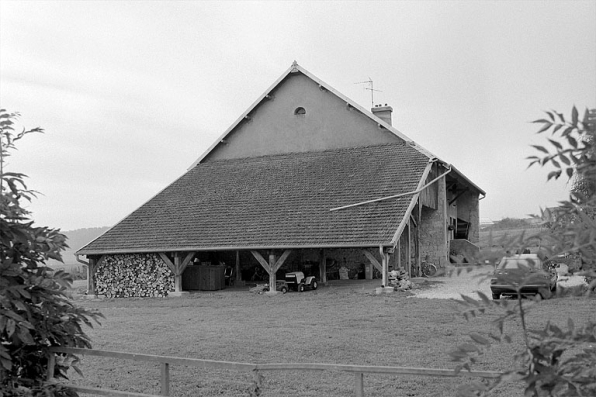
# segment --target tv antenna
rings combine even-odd
[[[368,87],[364,87],[365,90],[369,90],[371,94],[371,108],[375,107],[374,106],[374,92],[383,92],[380,90],[374,89],[374,87],[372,79],[369,76],[367,81],[358,82],[353,84],[368,84]]]

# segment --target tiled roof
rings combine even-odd
[[[390,144],[384,145],[302,153],[296,153],[200,163],[104,234],[77,252],[81,254],[227,249],[362,246],[376,246],[390,243],[410,203],[413,196],[397,198],[337,211],[330,211],[331,208],[416,190],[430,159],[408,145]]]

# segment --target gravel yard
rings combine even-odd
[[[439,276],[428,279],[414,279],[415,284],[426,281],[431,284],[430,288],[416,289],[411,291],[417,298],[444,299],[460,299],[462,294],[477,298],[476,291],[480,291],[490,297],[491,296],[490,283],[490,276],[494,270],[493,266],[489,265],[475,268],[469,273],[464,268],[458,276],[455,268],[449,269],[444,276]],[[585,282],[583,277],[570,275],[560,275],[558,285],[560,287],[568,288],[574,286],[584,284]],[[451,275],[448,274],[453,271]]]
[[[418,289],[412,290],[414,296],[419,298],[442,299],[460,299],[462,294],[476,297],[476,291],[480,291],[489,296],[491,295],[489,278],[493,271],[493,266],[481,266],[468,273],[463,267],[461,272],[458,276],[455,267],[447,270],[446,275],[433,277],[429,279],[414,279],[414,283],[419,283],[427,280],[431,283],[430,288]],[[449,275],[450,271],[453,274]]]

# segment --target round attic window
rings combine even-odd
[[[301,107],[299,107],[295,109],[294,114],[297,115],[305,115],[306,113],[306,112],[305,108]]]

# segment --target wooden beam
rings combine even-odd
[[[450,206],[460,197],[469,190],[469,188],[465,188],[465,189],[459,192],[453,199],[449,201],[448,205]]]
[[[161,363],[161,381],[160,394],[163,396],[169,396],[170,392],[170,382],[169,363],[165,362],[166,363]]]
[[[388,254],[384,251],[383,246],[379,246],[379,251],[382,257],[382,285],[386,287],[387,285],[388,287]]]
[[[176,272],[176,270],[174,264],[167,256],[165,253],[161,252],[159,253],[158,253],[161,258],[172,272],[174,275]]]
[[[285,261],[291,253],[293,251],[289,250],[285,250],[281,256],[275,263],[272,270],[274,271],[272,272],[277,272],[281,267],[284,263]]]
[[[106,256],[102,255],[97,261],[94,259],[89,259],[88,269],[87,292],[90,295],[95,295],[95,288],[96,284],[95,276],[97,268],[102,264]]]
[[[368,258],[371,263],[378,271],[382,273],[383,271],[383,269],[381,263],[379,263],[375,256],[369,251],[367,250],[362,250],[362,251],[367,258]]]
[[[281,267],[292,251],[290,250],[285,250],[279,259],[276,260],[275,255],[272,250],[269,255],[269,262],[266,261],[259,252],[255,250],[251,250],[252,254],[267,272],[269,276],[269,284],[271,293],[276,293],[276,274],[277,270]]]
[[[406,254],[407,252],[407,258],[406,256],[408,268],[410,273],[411,271],[412,266],[411,259],[411,225],[408,221],[408,232],[407,249]]]
[[[252,250],[250,251],[255,258],[268,273],[270,273],[269,263],[267,262],[259,252],[255,250]]]
[[[271,270],[269,273],[269,294],[275,294],[277,293],[276,286],[277,285],[276,281],[276,272],[274,269],[276,265],[276,258],[274,253],[272,249],[269,254],[269,266]]]
[[[322,284],[326,284],[327,280],[326,279],[326,263],[325,250],[320,248],[319,253],[319,277],[320,281]]]
[[[410,222],[412,222],[416,228],[418,225],[418,224],[414,218],[412,214],[410,214]]]
[[[189,264],[193,257],[195,253],[190,251],[182,262],[181,266],[179,270],[179,274],[181,275]]]
[[[364,397],[364,374],[361,372],[356,372],[355,375],[355,388],[354,392],[356,397]]]
[[[401,235],[397,242],[397,264],[400,269],[402,266],[401,257]],[[410,275],[411,277],[411,274]]]
[[[420,238],[421,233],[422,219],[421,220],[422,213],[422,209],[420,201],[420,197],[418,200],[418,212],[417,210],[418,225],[420,225],[420,227],[417,226],[416,231],[416,250],[417,254],[416,261],[418,268],[421,268],[421,236]]]
[[[236,252],[236,261],[235,265],[236,271],[236,280],[241,281],[242,281],[240,265],[240,252],[238,249]]]
[[[181,261],[181,255],[177,252],[174,257],[174,266],[175,270],[174,274],[175,288],[174,292],[180,292],[182,291],[181,284],[181,275],[180,270],[182,266]]]

